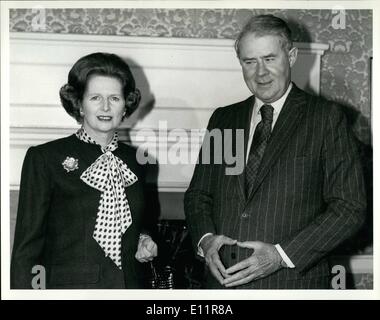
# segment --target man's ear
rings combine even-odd
[[[293,66],[295,63],[297,59],[298,52],[298,48],[294,47],[290,49],[288,55],[290,67],[294,67]]]

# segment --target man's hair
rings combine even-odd
[[[259,15],[251,17],[245,25],[239,34],[235,42],[235,48],[238,58],[239,56],[239,44],[241,39],[247,34],[254,33],[258,36],[272,35],[276,35],[280,37],[282,47],[288,51],[292,48],[293,44],[292,42],[291,31],[285,21],[275,16],[269,14],[267,15]]]

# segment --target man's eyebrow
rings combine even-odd
[[[268,58],[275,57],[278,55],[274,53],[270,53],[270,54],[260,57],[263,58]]]
[[[272,58],[277,56],[277,54],[273,53],[269,53],[269,54],[262,56],[259,57],[259,59]],[[258,59],[255,57],[245,57],[240,59],[243,61],[256,60]]]

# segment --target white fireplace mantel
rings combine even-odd
[[[155,146],[152,156],[157,158],[158,163],[164,163],[160,157],[176,142],[168,142],[163,138],[173,128],[181,128],[190,136],[191,130],[205,128],[212,111],[217,107],[227,105],[246,98],[251,95],[243,80],[240,66],[234,50],[233,40],[219,39],[197,39],[85,35],[67,34],[25,33],[10,33],[10,77],[9,81],[10,145],[11,162],[10,183],[13,189],[18,187],[23,158],[28,147],[68,135],[74,132],[78,126],[60,105],[58,91],[67,80],[67,74],[76,60],[87,54],[100,51],[116,53],[128,61],[143,97],[139,111],[123,124],[124,128],[130,128],[131,143],[138,145],[137,137],[142,136],[151,141],[155,139]],[[298,59],[293,69],[292,78],[298,86],[314,93],[319,94],[321,56],[329,45],[314,43],[295,43],[299,50]],[[194,163],[174,165],[160,165],[158,184],[160,191],[184,191],[188,184],[193,171]],[[197,142],[181,140],[180,147],[189,150],[193,159],[198,154],[201,138]]]

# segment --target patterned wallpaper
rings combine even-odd
[[[344,17],[345,21],[340,19],[340,28],[333,27],[333,20],[337,18],[337,14],[329,10],[277,10],[261,9],[257,10],[239,9],[41,9],[10,9],[10,31],[22,32],[74,33],[81,34],[146,36],[163,37],[210,38],[235,38],[245,21],[253,14],[272,13],[287,20],[292,28],[294,41],[329,43],[330,49],[324,56],[322,62],[321,94],[330,99],[341,102],[348,107],[350,118],[358,138],[367,145],[371,145],[371,138],[370,117],[371,113],[369,76],[370,72],[370,58],[372,54],[372,10],[346,10]]]

